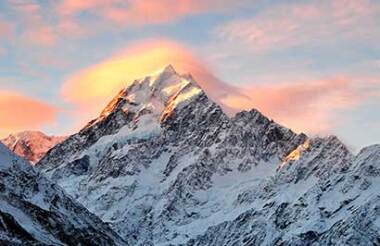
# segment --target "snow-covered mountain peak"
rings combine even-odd
[[[40,136],[44,136],[44,133],[43,133],[39,131],[23,131],[18,133],[12,134],[9,135],[12,136],[13,136],[17,138],[17,137],[24,138],[29,137]]]
[[[112,113],[116,111],[121,111],[127,114],[133,115],[134,120],[137,121],[140,117],[140,116],[149,114],[156,120],[163,119],[175,109],[181,107],[204,92],[202,90],[192,78],[191,76],[178,74],[170,64],[163,69],[153,74],[142,79],[136,80],[118,93],[102,112],[99,118],[88,125],[90,126],[104,119]]]
[[[24,131],[19,133],[11,134],[5,138],[0,141],[16,154],[24,158],[34,164],[40,160],[46,153],[46,152],[57,144],[63,141],[67,137],[53,136],[49,136],[39,131]]]
[[[159,70],[151,74],[150,76],[155,77],[160,77],[164,79],[168,77],[170,77],[174,75],[178,75],[178,74],[174,67],[170,64],[167,65]]]
[[[9,134],[8,138],[12,138],[16,141],[27,139],[31,139],[46,138],[50,138],[50,137],[39,131],[21,131],[23,132],[13,133]]]
[[[135,81],[119,92],[95,121],[54,148],[36,165],[38,169],[60,185],[82,204],[109,224],[132,245],[299,245],[308,245],[320,241],[327,245],[332,242],[343,245],[357,235],[355,228],[365,231],[359,238],[369,241],[378,237],[379,225],[374,225],[368,234],[367,226],[374,216],[380,216],[374,205],[380,204],[380,198],[374,197],[380,177],[380,146],[370,146],[355,157],[336,136],[310,138],[303,133],[298,134],[268,118],[257,110],[243,111],[231,118],[203,92],[190,75],[179,75],[171,65],[159,72]],[[368,210],[365,229],[361,227],[361,215]],[[347,228],[352,229],[347,236],[341,237]]]
[[[185,94],[189,95],[188,92],[194,90],[200,92],[201,90],[197,83],[193,80],[191,76],[181,75],[175,71],[172,65],[168,65],[163,69],[159,72],[152,75],[139,80],[134,81],[127,89],[130,93],[129,98],[133,99],[136,103],[137,101],[141,102],[148,101],[153,97],[160,100],[163,104],[167,104],[170,99],[172,99],[180,94],[182,95]],[[143,91],[148,93],[145,97],[140,95]]]

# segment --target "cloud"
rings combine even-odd
[[[219,38],[233,45],[239,44],[243,45],[247,48],[256,52],[264,52],[304,45],[325,44],[338,43],[349,40],[363,40],[371,42],[375,44],[380,37],[380,33],[378,28],[380,9],[380,4],[367,0],[339,0],[335,1],[323,0],[304,3],[299,3],[276,5],[265,9],[252,18],[236,20],[231,21],[216,29],[216,33]]]
[[[43,25],[37,24],[37,25],[32,27],[24,32],[22,36],[21,35],[21,39],[25,40],[29,43],[42,46],[50,46],[54,45],[57,41],[58,38],[56,33],[55,32],[51,27]]]
[[[19,18],[20,33],[19,40],[25,45],[37,45],[45,47],[54,45],[57,41],[58,35],[54,28],[45,18],[44,14],[44,10],[39,3],[32,2],[11,2],[10,8]]]
[[[12,35],[13,30],[13,26],[9,23],[0,19],[0,57],[6,53],[6,51],[3,45],[2,41],[10,38]]]
[[[236,1],[226,0],[210,0],[206,1],[200,0],[163,0],[159,1],[153,0],[147,0],[143,1],[137,0],[122,1],[118,0],[109,1],[99,0],[87,0],[83,1],[65,0],[58,7],[58,13],[62,16],[73,16],[83,12],[88,12],[117,24],[127,25],[161,24],[178,20],[187,16],[197,15],[205,13],[225,11],[242,5],[246,1],[241,1],[241,3],[236,3]]]
[[[61,34],[64,34],[65,36],[76,37],[85,37],[89,34],[96,32],[96,30],[91,29],[86,29],[81,26],[79,22],[73,19],[67,18],[65,18],[60,20],[57,26],[57,28]]]
[[[21,46],[25,46],[29,48],[30,45],[44,47],[57,45],[57,43],[66,39],[81,38],[87,38],[107,32],[121,32],[121,28],[130,27],[139,28],[146,25],[167,24],[172,24],[179,20],[191,16],[214,13],[225,13],[246,5],[250,1],[244,0],[238,2],[230,0],[210,0],[206,1],[200,0],[146,0],[142,1],[138,0],[63,0],[59,1],[44,2],[34,1],[10,1],[5,3],[3,7],[11,14],[9,15],[16,17],[14,21],[17,27],[17,33],[16,38],[13,42],[18,41]],[[2,27],[0,23],[0,37],[1,35]]]
[[[5,38],[10,36],[12,32],[13,27],[12,26],[11,24],[5,21],[0,20],[0,38]]]
[[[224,103],[235,109],[244,109],[257,108],[265,114],[279,122],[301,133],[301,131],[314,134],[323,134],[330,133],[333,128],[339,126],[342,122],[341,116],[340,112],[347,112],[354,109],[372,98],[378,97],[380,90],[380,79],[375,82],[366,82],[362,80],[340,76],[334,78],[321,80],[311,81],[285,82],[252,86],[240,90],[250,98],[247,100],[242,100],[241,98],[232,96],[224,99]]]
[[[136,79],[142,78],[161,69],[171,63],[179,73],[191,73],[198,82],[209,94],[214,100],[218,100],[228,94],[239,93],[235,88],[224,83],[214,76],[203,62],[192,53],[190,49],[170,40],[147,40],[132,45],[128,48],[117,53],[107,60],[84,69],[68,77],[62,88],[62,96],[68,102],[76,106],[83,117],[87,121],[96,116],[110,99],[121,89]]]
[[[152,24],[157,24],[166,23],[183,18],[187,16],[196,15],[209,12],[218,12],[224,10],[227,6],[232,7],[232,1],[216,1],[212,0],[208,1],[196,0],[166,0],[160,1],[149,0],[145,1],[131,1],[128,7],[124,9],[118,8],[112,8],[105,11],[105,16],[118,23],[122,24],[122,23],[131,25]]]
[[[39,46],[44,48],[53,46],[63,38],[68,37],[72,38],[83,37],[91,33],[95,33],[96,30],[92,28],[84,28],[77,17],[68,18],[59,16],[55,13],[56,3],[43,4],[39,2],[21,2],[13,1],[15,2],[10,2],[8,8],[10,13],[16,17],[15,22],[18,26],[19,32],[17,39],[22,46],[31,46],[29,45]],[[93,23],[91,23],[91,27],[93,27]]]
[[[16,35],[12,42],[27,48],[31,46],[49,48],[66,39],[81,38],[85,38],[105,32],[113,32],[120,31],[120,28],[157,24],[170,24],[189,16],[194,16],[207,13],[218,13],[235,9],[244,4],[247,0],[237,3],[231,0],[211,0],[207,1],[197,0],[164,0],[160,1],[152,0],[108,0],[63,0],[61,1],[44,2],[34,1],[10,1],[5,3],[3,7],[14,19],[13,22],[17,29]],[[9,32],[7,27],[0,20],[0,37]]]
[[[14,91],[0,90],[0,137],[3,137],[10,133],[16,132],[24,130],[40,129],[47,124],[52,124],[55,120],[58,109],[51,105],[42,101],[29,97]]]
[[[8,52],[7,51],[5,47],[5,42],[10,40],[13,38],[14,32],[14,25],[10,23],[7,21],[5,21],[0,18],[0,57],[1,57]]]
[[[347,112],[353,109],[372,98],[378,97],[380,90],[380,80],[375,78],[354,77],[346,76],[331,76],[325,79],[300,79],[290,82],[285,81],[277,76],[274,81],[242,87],[234,87],[214,76],[208,65],[194,54],[190,49],[170,40],[148,40],[131,45],[128,49],[121,51],[104,61],[84,69],[68,77],[62,88],[62,95],[66,101],[74,105],[73,113],[80,121],[79,125],[83,125],[92,118],[96,117],[110,99],[122,88],[126,86],[135,79],[141,78],[164,67],[168,64],[172,64],[180,73],[191,73],[208,95],[213,100],[223,107],[225,111],[231,115],[244,109],[257,108],[266,115],[283,124],[297,131],[315,134],[322,134],[330,132],[335,127],[342,123],[341,112]],[[311,76],[302,76],[306,78]]]

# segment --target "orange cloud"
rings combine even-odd
[[[3,137],[10,133],[16,132],[24,130],[38,130],[46,124],[54,122],[58,109],[46,103],[29,97],[13,91],[8,91],[2,90],[0,93],[0,137]]]
[[[205,65],[186,48],[174,42],[165,40],[150,40],[132,46],[126,50],[120,52],[109,59],[99,64],[94,65],[70,76],[65,82],[62,89],[62,94],[65,99],[83,109],[88,115],[85,116],[87,121],[98,114],[107,102],[112,97],[122,88],[126,86],[134,80],[141,78],[156,71],[161,69],[168,64],[172,64],[179,73],[191,73],[199,83],[205,90],[210,92],[210,96],[215,99],[227,93],[232,93],[236,90],[220,81],[208,71]]]

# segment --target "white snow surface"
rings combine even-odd
[[[90,213],[78,203],[74,201],[65,194],[62,189],[44,177],[37,173],[31,165],[25,160],[17,156],[4,145],[0,142],[0,187],[1,191],[0,196],[0,244],[5,245],[13,245],[13,243],[19,243],[15,245],[66,245],[75,243],[101,243],[112,242],[116,245],[125,245],[125,243],[108,227],[100,221],[97,217]]]

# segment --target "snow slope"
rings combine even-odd
[[[16,156],[2,144],[0,142],[0,245],[127,245],[124,241],[104,223],[98,218],[78,203],[74,201],[65,194],[62,189],[39,174],[24,160]]]

